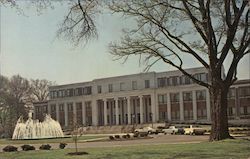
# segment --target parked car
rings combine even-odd
[[[206,130],[205,129],[200,127],[201,126],[195,126],[191,125],[187,128],[184,128],[185,134],[188,135],[203,135],[204,134]]]
[[[135,128],[134,133],[140,133],[138,134],[142,133],[155,134],[157,134],[157,131],[154,129],[150,127],[145,127],[137,129],[136,130]]]
[[[173,126],[169,126],[169,128],[161,130],[163,131],[165,135],[168,134],[184,134],[184,129],[181,127]]]

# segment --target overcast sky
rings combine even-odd
[[[40,15],[36,12],[36,9],[24,7],[24,11],[26,16],[18,14],[14,9],[3,7],[1,7],[1,52],[0,56],[1,74],[9,77],[16,74],[20,74],[22,77],[37,79],[46,79],[54,81],[58,84],[63,84],[87,81],[99,78],[137,73],[141,73],[145,66],[139,66],[138,57],[131,57],[128,62],[122,65],[122,61],[113,61],[111,56],[108,51],[108,44],[112,41],[118,41],[122,34],[121,30],[126,27],[127,28],[131,26],[131,21],[128,21],[121,17],[107,13],[104,13],[98,17],[97,22],[99,37],[98,39],[92,41],[85,46],[75,47],[67,41],[56,38],[56,32],[61,21],[68,11],[67,5],[61,5],[57,4],[54,9],[49,9],[45,11]],[[240,63],[238,71],[240,79],[250,78],[250,74],[249,55]],[[158,63],[149,71],[157,71],[155,72],[171,70],[172,68],[162,63]],[[200,66],[191,60],[186,60],[185,67],[191,67]]]

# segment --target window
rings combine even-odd
[[[52,104],[54,105],[51,105],[51,111],[56,111],[56,105]]]
[[[205,82],[209,81],[207,79],[209,78],[207,76],[209,75],[206,73],[197,73],[199,74],[195,74],[194,77],[195,78],[200,81]]]
[[[75,94],[73,95],[78,96],[79,96],[83,94],[82,89],[83,88],[76,88],[75,90]]]
[[[100,85],[97,86],[97,91],[98,93],[102,93],[102,86]]]
[[[235,89],[234,88],[230,88],[228,94],[228,98],[235,98]]]
[[[62,111],[64,111],[64,104],[60,104],[59,106],[59,110]]]
[[[58,91],[58,96],[59,98],[63,97],[63,91],[61,90]]]
[[[192,82],[192,80],[187,76],[183,75],[182,77],[181,75],[181,82],[180,83],[184,85],[187,84],[191,84]]]
[[[186,101],[192,101],[192,92],[183,92],[183,100]]]
[[[67,104],[68,110],[69,111],[73,111],[73,103],[69,103]]]
[[[158,84],[158,88],[165,87],[166,85],[166,77],[162,77],[164,78],[158,78],[157,80]]]
[[[82,103],[80,102],[75,104],[77,105],[76,106],[77,110],[82,110]]]
[[[170,86],[174,86],[179,85],[179,77],[177,76],[172,76],[174,77],[169,77],[168,80],[168,85]]]
[[[240,92],[240,96],[243,97],[250,96],[250,87],[241,87],[239,88]]]
[[[159,94],[158,97],[158,103],[161,104],[166,104],[167,102],[167,94]]]
[[[113,85],[111,84],[108,85],[109,92],[113,92]]]
[[[179,102],[179,93],[170,93],[170,96],[171,102]]]
[[[197,100],[206,100],[206,91],[204,90],[199,90],[197,91],[196,92],[196,96]]]
[[[137,89],[137,81],[132,81],[132,89],[135,90]]]
[[[90,86],[85,87],[83,89],[83,93],[84,95],[88,95],[92,94],[92,87]]]
[[[53,99],[57,98],[57,91],[50,91],[50,95],[51,99]]]
[[[126,83],[122,82],[120,84],[120,91],[124,91],[125,89],[125,84]]]
[[[145,80],[145,88],[150,88],[150,80]]]

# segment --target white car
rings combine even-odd
[[[170,126],[170,127],[166,129],[162,129],[162,130],[165,135],[168,134],[177,134],[178,132],[178,128],[177,128],[174,126]]]
[[[150,127],[142,127],[144,128],[135,129],[134,133],[145,133],[152,134],[156,133],[156,130]]]

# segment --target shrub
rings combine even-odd
[[[9,145],[3,148],[4,153],[5,152],[10,152],[17,151],[17,147]]]
[[[130,138],[130,134],[126,134],[127,138]]]
[[[67,143],[60,143],[59,146],[60,149],[64,149],[66,147]]]
[[[140,137],[147,137],[149,135],[146,133],[142,133],[141,132]]]
[[[127,137],[127,135],[122,135],[122,138],[126,139]]]
[[[31,145],[22,145],[21,147],[23,151],[35,150],[35,147]]]
[[[42,150],[50,150],[51,146],[48,144],[44,145],[41,145],[39,149]]]
[[[110,141],[111,140],[112,140],[116,139],[112,136],[109,136]]]
[[[119,135],[115,135],[115,138],[119,139],[121,137]]]
[[[133,137],[136,138],[140,136],[138,134],[134,134]]]

